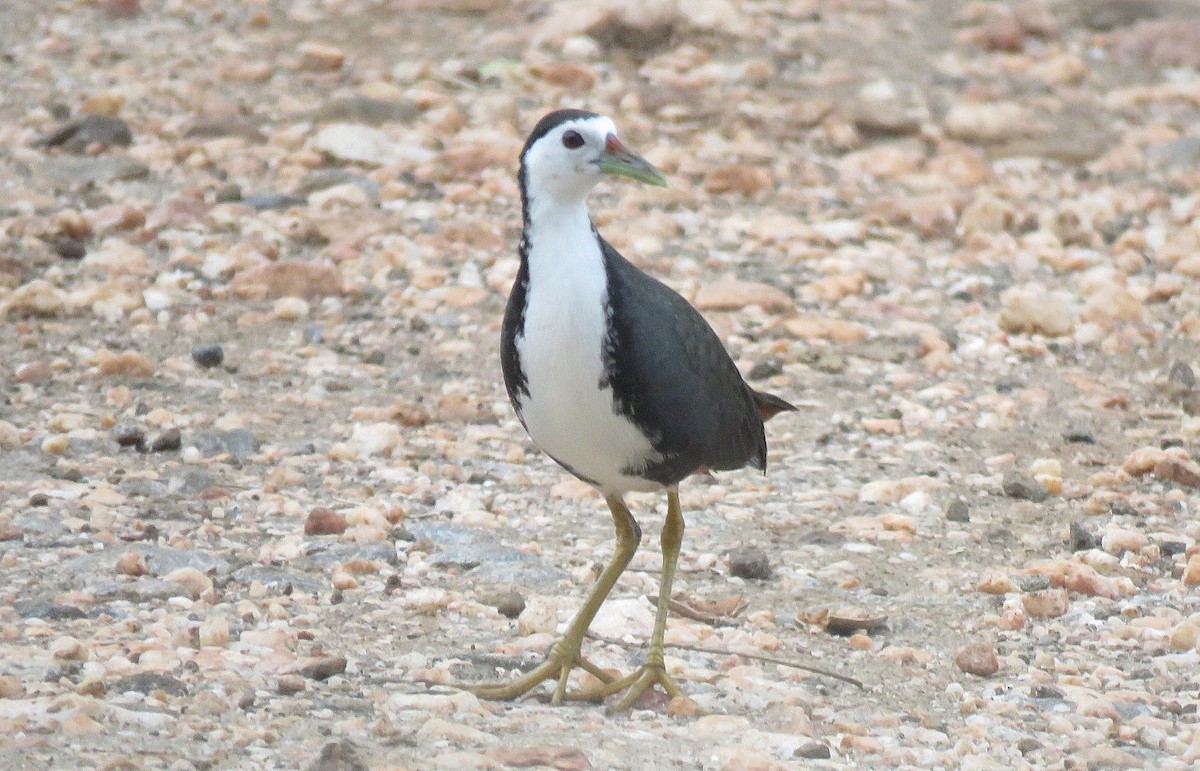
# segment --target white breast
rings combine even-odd
[[[529,277],[523,334],[515,340],[528,391],[519,404],[522,420],[535,443],[547,454],[592,481],[607,493],[655,489],[659,485],[624,473],[658,457],[636,425],[615,411],[611,387],[600,388],[603,373],[602,349],[606,325],[607,283],[602,254],[592,232],[585,208],[577,212],[558,212],[554,218],[542,219],[536,232],[529,233]]]

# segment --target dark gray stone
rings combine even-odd
[[[38,145],[49,147],[61,147],[69,152],[81,153],[94,146],[105,148],[116,146],[125,147],[131,145],[133,140],[132,133],[127,123],[117,117],[102,115],[84,115],[67,121],[37,142]]]
[[[259,449],[259,442],[248,429],[232,429],[225,431],[214,431],[198,433],[191,440],[204,457],[213,457],[227,452],[235,458],[243,459],[257,453]]]
[[[730,555],[729,561],[731,576],[759,580],[769,579],[774,575],[767,555],[761,548],[751,546],[735,549]]]
[[[199,343],[192,346],[191,351],[191,356],[194,362],[199,366],[203,368],[211,368],[220,366],[224,360],[224,353],[223,349],[219,344],[213,343]]]
[[[1003,474],[1002,487],[1004,494],[1009,497],[1036,502],[1044,501],[1049,495],[1048,490],[1039,482],[1031,476],[1015,469],[1009,469]]]

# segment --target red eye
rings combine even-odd
[[[562,142],[563,146],[569,149],[576,149],[584,145],[584,140],[580,134],[574,130],[567,130],[562,136]]]

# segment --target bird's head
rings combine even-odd
[[[623,176],[657,186],[666,186],[666,179],[662,172],[645,160],[627,150],[618,138],[613,121],[608,117],[584,111],[564,109],[549,113],[537,125],[529,136],[521,156],[521,181],[523,194],[538,196],[546,194],[561,200],[581,200],[604,175]]]

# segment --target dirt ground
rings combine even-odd
[[[1200,761],[1200,467],[1194,459],[1200,427],[1200,4],[1173,0],[542,2],[483,0],[72,0],[8,3],[0,3],[0,741],[11,769],[357,769],[1194,768]],[[680,488],[687,523],[667,660],[690,700],[648,699],[624,715],[595,704],[482,701],[453,685],[505,677],[537,664],[612,552],[612,524],[600,498],[536,451],[513,416],[502,387],[496,348],[521,225],[514,170],[525,134],[545,111],[569,104],[612,115],[626,144],[669,174],[668,190],[606,182],[592,199],[596,226],[630,259],[695,300],[754,384],[802,406],[768,424],[770,470],[692,479]],[[595,623],[586,653],[604,668],[636,667],[652,623],[663,497],[631,495],[644,544]]]

